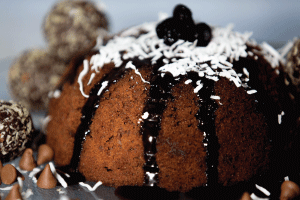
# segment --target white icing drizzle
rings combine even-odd
[[[93,82],[92,81],[96,75],[95,73],[92,73],[89,81],[87,84],[88,85],[89,85]]]
[[[80,75],[79,73],[78,81],[80,88],[80,90],[83,96],[87,98],[90,96],[88,95],[86,95],[83,90],[83,84],[82,80],[84,76],[88,73],[89,69],[89,64],[88,60],[84,60],[83,63],[83,67],[84,67],[83,71],[81,71]]]
[[[85,183],[81,182],[79,182],[79,186],[80,185],[87,188],[89,191],[95,191],[98,187],[102,185],[102,183],[103,182],[99,181],[92,187],[89,185]]]
[[[263,187],[256,184],[255,183],[255,187],[267,196],[270,196],[271,194],[267,189],[263,188]]]
[[[132,61],[129,61],[126,65],[125,69],[126,67],[128,69],[129,68],[134,70],[136,74],[140,76],[142,81],[145,83],[146,83],[150,84],[151,83],[143,79],[142,75],[140,73],[137,69],[136,66],[135,67],[132,63]]]
[[[108,83],[108,81],[104,81],[103,83],[102,81],[101,87],[98,92],[97,95],[100,96],[100,95],[105,88],[107,87]]]

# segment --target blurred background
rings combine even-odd
[[[277,47],[279,47],[295,37],[300,35],[300,0],[290,0],[286,1],[282,0],[229,0],[225,1],[219,0],[185,0],[184,4],[192,10],[194,21],[202,21],[212,25],[226,26],[229,22],[235,24],[235,30],[240,32],[253,31],[253,38],[259,42],[266,41]],[[15,57],[25,50],[31,48],[41,48],[46,46],[45,40],[42,31],[42,27],[43,21],[47,13],[58,0],[49,0],[45,1],[37,0],[0,0],[0,85],[0,99],[9,100],[10,98],[7,88],[6,78],[10,64]],[[158,19],[158,12],[165,12],[170,16],[175,5],[183,1],[159,0],[144,1],[138,0],[94,0],[95,3],[104,10],[109,19],[110,25],[110,32],[115,33],[127,27],[140,24],[147,21],[154,21]]]

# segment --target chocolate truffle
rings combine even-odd
[[[286,65],[284,69],[288,76],[287,76],[285,81],[286,85],[292,85],[294,88],[290,93],[291,98],[299,102],[300,86],[300,39],[296,39],[298,40],[295,40],[293,46],[290,50],[287,55],[287,60]]]
[[[107,34],[108,26],[108,21],[104,12],[96,7],[91,1],[77,0],[73,1],[67,0],[58,3],[52,8],[46,17],[44,23],[43,28],[44,34],[49,46],[51,53],[55,54],[63,60],[68,61],[77,53],[87,48],[92,41],[96,40],[98,36],[102,35],[103,36]]]
[[[50,55],[46,50],[40,49],[31,49],[33,50],[28,50],[22,53],[20,57],[16,59],[14,63],[11,65],[9,73],[9,84],[11,93],[14,99],[20,101],[30,110],[43,110],[47,108],[48,103],[49,99],[48,95],[49,91],[53,90],[58,82],[65,69],[67,64]]]
[[[24,151],[28,142],[31,141],[33,132],[34,130],[32,120],[28,111],[25,107],[12,101],[7,102],[3,101],[0,101],[0,134],[1,132],[0,141],[0,157],[2,161],[7,161],[12,160],[19,155]]]

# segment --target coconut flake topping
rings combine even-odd
[[[218,82],[219,77],[225,77],[234,82],[237,87],[244,86],[240,77],[233,68],[232,62],[242,57],[247,57],[249,52],[246,52],[247,44],[252,33],[247,32],[243,34],[232,31],[233,25],[231,24],[224,28],[215,26],[212,30],[212,39],[206,47],[200,47],[196,46],[197,41],[191,42],[180,40],[170,46],[164,44],[163,40],[158,38],[155,30],[157,22],[146,23],[129,29],[123,32],[120,36],[116,36],[105,45],[107,46],[100,46],[98,54],[93,55],[89,64],[85,59],[83,71],[79,74],[78,82],[83,96],[89,97],[84,93],[82,79],[88,73],[89,69],[93,72],[89,82],[90,85],[95,74],[100,73],[101,68],[106,64],[113,62],[116,67],[120,67],[124,62],[128,62],[126,67],[131,68],[140,76],[143,82],[147,83],[132,63],[127,61],[135,57],[141,59],[150,59],[153,65],[159,59],[163,59],[164,65],[158,68],[162,75],[168,72],[172,74],[174,78],[192,72],[198,73],[199,77],[204,77]],[[272,57],[277,56],[276,51],[266,44],[264,44],[264,50]],[[199,83],[195,91],[196,93],[203,85]],[[147,33],[139,35],[140,31]],[[276,64],[273,60],[271,64],[276,65]]]

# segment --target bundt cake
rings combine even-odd
[[[189,9],[179,4],[174,10],[173,17],[162,19],[158,22],[146,23],[123,31],[98,49],[82,57],[74,58],[49,104],[49,122],[47,128],[47,142],[54,150],[55,156],[54,160],[57,166],[64,166],[70,170],[81,173],[88,181],[102,181],[104,185],[116,187],[128,185],[135,186],[156,186],[172,191],[186,192],[195,187],[220,185],[229,186],[248,180],[265,172],[276,158],[278,147],[282,146],[281,140],[287,133],[285,124],[288,114],[282,108],[277,84],[281,65],[276,51],[270,46],[266,44],[260,46],[250,39],[252,33],[233,32],[231,24],[227,27],[213,27],[203,23],[195,24]]]

